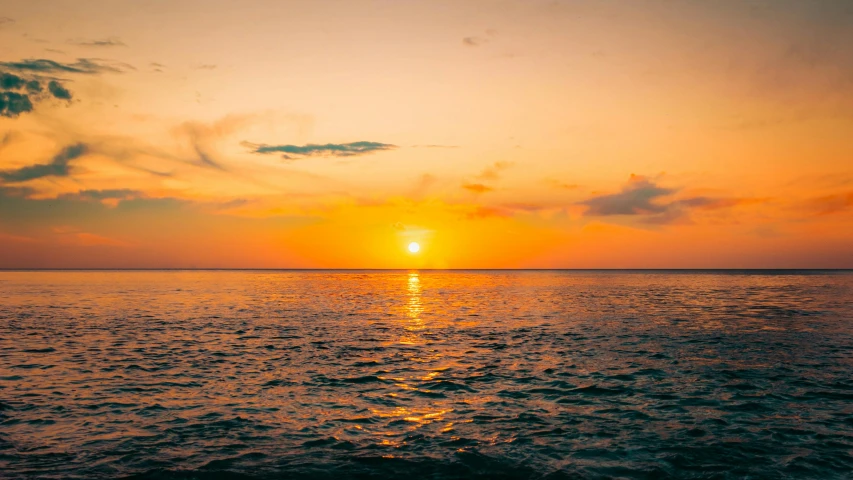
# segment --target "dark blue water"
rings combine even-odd
[[[850,478],[853,467],[853,275],[840,271],[784,274],[673,272],[219,272],[0,272],[0,477],[7,478],[704,478]]]

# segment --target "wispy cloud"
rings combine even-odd
[[[57,241],[61,244],[81,246],[85,247],[96,246],[128,247],[133,245],[132,243],[100,235],[82,231],[78,228],[71,226],[60,226],[53,228],[53,232],[57,237]]]
[[[826,215],[838,213],[849,210],[853,210],[853,191],[829,195],[812,199],[809,203],[810,209],[820,215]]]
[[[195,67],[194,68],[198,70],[213,70],[217,68],[217,65],[213,64],[203,64]]]
[[[359,156],[399,148],[395,145],[365,141],[349,143],[340,143],[296,145],[272,145],[243,142],[243,145],[250,148],[252,153],[263,154],[281,154],[281,157],[287,160],[295,160],[310,157],[346,157]]]
[[[475,193],[479,194],[489,192],[495,189],[491,187],[480,183],[467,183],[462,185],[462,188]]]
[[[64,200],[91,201],[96,201],[108,206],[114,207],[118,205],[121,201],[142,198],[147,198],[146,194],[142,191],[129,189],[109,189],[97,190],[90,189],[86,190],[81,190],[75,193],[68,193],[57,197]]]
[[[15,20],[9,17],[8,17],[2,16],[4,17],[0,17],[0,28],[10,25],[15,23]]]
[[[490,42],[492,38],[498,34],[497,30],[491,29],[487,29],[485,32],[485,36],[472,36],[464,37],[462,40],[463,45],[471,47],[477,47],[485,44]]]
[[[511,162],[499,161],[487,167],[479,174],[475,178],[482,180],[499,180],[501,177],[501,172],[513,166],[515,164]]]
[[[659,186],[652,180],[644,176],[632,174],[628,182],[619,193],[596,196],[579,203],[587,207],[584,216],[638,216],[644,224],[667,224],[686,221],[691,210],[711,210],[729,208],[745,204],[761,202],[765,199],[737,198],[717,198],[701,196],[666,199],[679,191],[678,189]]]
[[[66,63],[56,61],[48,59],[26,59],[14,62],[0,62],[0,67],[10,70],[46,74],[83,74],[90,75],[108,73],[122,73],[129,70],[136,70],[132,66],[124,63],[107,61],[102,59],[88,58],[78,58],[76,62]]]
[[[474,209],[466,213],[465,217],[470,220],[494,218],[508,218],[512,216],[512,212],[502,208],[486,206],[476,206]]]
[[[546,179],[544,182],[553,188],[563,190],[574,190],[580,187],[578,184],[573,184],[554,179]]]
[[[70,162],[80,157],[86,153],[87,149],[86,145],[82,144],[76,144],[65,148],[53,157],[49,163],[33,165],[11,170],[0,171],[0,177],[3,181],[11,183],[24,182],[40,178],[53,176],[62,177],[66,177],[70,175]]]
[[[476,47],[488,43],[488,39],[481,37],[473,36],[468,37],[463,37],[462,42],[465,46]]]
[[[109,37],[102,39],[69,39],[67,43],[80,46],[91,47],[115,47],[119,46],[124,47],[128,46],[118,37]]]

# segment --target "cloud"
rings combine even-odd
[[[226,171],[225,167],[214,158],[215,144],[221,139],[245,127],[255,120],[252,115],[229,115],[212,123],[194,122],[186,122],[176,129],[176,133],[187,136],[196,160],[191,162],[199,166],[210,167],[219,170]]]
[[[52,229],[53,233],[57,235],[57,239],[60,244],[82,246],[105,246],[128,247],[133,245],[131,243],[87,232],[80,231],[78,228],[70,226],[59,226]]]
[[[83,144],[76,144],[65,148],[52,158],[51,163],[34,165],[12,170],[0,171],[0,178],[5,182],[14,183],[27,181],[50,176],[66,177],[70,175],[70,162],[85,154],[87,150],[87,146]]]
[[[463,45],[471,47],[475,47],[483,45],[490,42],[492,37],[494,37],[498,34],[497,30],[493,29],[488,29],[484,31],[486,35],[485,37],[478,36],[474,36],[464,37],[462,40]]]
[[[24,85],[25,81],[20,77],[16,75],[3,72],[4,73],[0,73],[0,87],[4,90],[16,89],[20,89]]]
[[[143,198],[147,198],[147,196],[143,191],[128,189],[114,189],[94,190],[90,189],[88,190],[81,190],[75,193],[69,193],[61,195],[58,198],[66,200],[89,201],[96,201],[108,206],[115,207],[122,201]]]
[[[217,65],[213,64],[203,64],[195,67],[194,68],[198,70],[212,70],[217,68]]]
[[[494,190],[494,188],[488,186],[483,184],[477,183],[467,183],[462,185],[462,188],[478,194],[483,193],[489,192]]]
[[[466,218],[471,220],[476,219],[501,218],[508,218],[512,216],[511,212],[503,208],[483,206],[477,206],[466,214]]]
[[[717,198],[701,196],[679,198],[668,201],[663,200],[668,196],[676,194],[678,189],[661,187],[647,177],[632,174],[628,182],[619,193],[596,196],[578,204],[588,207],[583,216],[636,216],[641,217],[641,222],[649,224],[668,224],[687,221],[691,210],[712,210],[730,208],[740,205],[760,203],[766,200],[758,198]]]
[[[5,91],[7,92],[0,92],[0,116],[13,118],[18,116],[23,113],[27,113],[33,111],[33,105],[28,95],[15,92]]]
[[[0,149],[4,148],[13,142],[18,135],[16,132],[10,131],[4,133],[0,138]]]
[[[500,172],[501,172],[513,166],[515,164],[511,162],[498,161],[486,168],[479,174],[475,178],[483,180],[496,180],[500,179]]]
[[[15,20],[11,18],[7,17],[3,16],[5,17],[0,17],[0,28],[10,25],[14,24]]]
[[[672,194],[675,190],[657,186],[652,181],[645,177],[632,174],[627,185],[619,193],[594,197],[580,203],[588,207],[585,216],[635,215],[646,215],[665,212],[668,208],[667,204],[653,203],[656,199]]]
[[[40,77],[36,76],[24,76],[0,71],[0,116],[14,118],[24,113],[28,113],[32,111],[36,102],[49,98],[48,94],[43,94],[43,89]],[[71,101],[72,93],[56,80],[51,80],[48,85],[49,94],[57,99]]]
[[[71,100],[72,96],[71,92],[65,88],[56,81],[50,81],[48,85],[48,89],[53,96],[58,99],[65,100]]]
[[[36,192],[33,188],[24,186],[7,186],[0,184],[0,198],[27,198],[35,194]]]
[[[471,47],[475,47],[480,46],[488,42],[489,40],[487,38],[472,36],[470,37],[465,37],[462,39],[462,43],[467,46]]]
[[[554,179],[546,179],[545,182],[546,183],[553,188],[557,189],[566,190],[574,190],[580,187],[578,184],[571,184]]]
[[[80,46],[91,47],[114,47],[119,46],[126,47],[127,45],[121,41],[121,39],[117,37],[109,37],[102,39],[71,39],[67,41],[67,43]]]
[[[249,147],[253,153],[262,154],[281,153],[281,157],[287,160],[293,160],[310,157],[348,157],[365,155],[380,151],[392,150],[398,148],[396,145],[365,141],[336,144],[309,144],[300,146],[298,145],[277,145],[255,144],[243,141],[243,145]]]
[[[108,73],[122,73],[128,70],[134,70],[134,67],[127,64],[114,62],[108,63],[101,59],[78,58],[76,62],[70,63],[64,63],[46,59],[26,59],[15,62],[0,62],[0,67],[15,71],[48,74],[85,74],[90,75]]]
[[[853,191],[851,191],[846,193],[836,194],[819,197],[814,199],[809,202],[810,208],[819,215],[826,215],[833,214],[845,211],[849,209],[853,209]]]

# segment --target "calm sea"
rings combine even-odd
[[[853,274],[845,272],[663,272],[491,271],[485,272],[183,271],[0,272],[0,478],[438,478],[850,478],[853,471]]]

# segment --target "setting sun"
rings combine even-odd
[[[420,245],[416,242],[411,242],[408,246],[408,251],[411,253],[418,253],[420,249]]]

